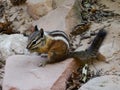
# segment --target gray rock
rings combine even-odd
[[[68,35],[69,33],[73,27],[79,23],[80,23],[80,19],[78,16],[77,18],[79,10],[76,8],[74,8],[78,6],[77,1],[79,0],[65,0],[62,4],[62,5],[53,10],[46,15],[42,17],[38,20],[37,19],[34,23],[33,21],[33,25],[38,25],[40,29],[41,28],[42,28],[46,30],[46,31],[61,30],[67,33]]]
[[[120,90],[120,76],[110,75],[105,75],[107,76],[103,76],[95,78],[89,81],[80,88],[79,90]]]

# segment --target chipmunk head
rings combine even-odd
[[[46,38],[44,34],[44,30],[41,28],[42,29],[38,30],[37,24],[34,29],[36,30],[29,36],[28,40],[28,44],[26,48],[31,51],[35,51],[39,48],[42,48],[46,43]]]

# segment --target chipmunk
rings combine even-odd
[[[73,58],[78,59],[84,61],[88,61],[90,59],[96,58],[98,53],[98,51],[107,33],[106,32],[104,29],[100,30],[93,41],[91,45],[84,51],[75,51],[71,52],[70,49],[69,37],[67,36],[65,32],[57,30],[56,31],[48,32],[44,31],[41,27],[40,31],[37,26],[34,27],[35,31],[29,36],[28,40],[28,44],[26,48],[31,51],[33,52],[37,52],[43,54],[47,54],[47,60],[43,60],[40,62],[40,66],[44,66],[45,65],[48,63],[53,63],[58,62],[64,60],[68,58]]]

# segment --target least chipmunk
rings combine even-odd
[[[103,29],[99,31],[97,35],[93,41],[90,47],[84,51],[82,51],[70,52],[70,49],[69,38],[65,33],[65,32],[57,30],[55,31],[49,32],[45,32],[42,28],[39,30],[36,25],[35,27],[35,31],[29,36],[28,41],[27,49],[33,52],[37,52],[43,54],[47,54],[47,60],[45,60],[41,62],[41,66],[43,66],[48,63],[53,63],[64,60],[65,59],[69,58],[73,58],[78,59],[84,61],[88,61],[88,60],[96,57],[98,53],[98,51],[106,35],[107,34],[105,30],[103,30]]]

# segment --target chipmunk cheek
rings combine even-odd
[[[41,46],[45,46],[45,42],[44,40],[41,44]]]
[[[28,50],[31,52],[35,52],[39,49],[37,48],[32,48]]]

